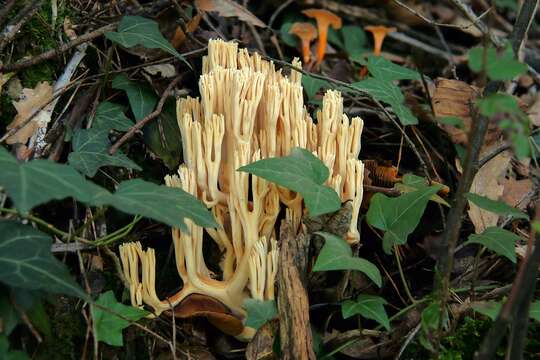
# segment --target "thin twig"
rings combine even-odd
[[[483,35],[488,37],[493,44],[497,47],[499,47],[503,45],[502,41],[495,35],[490,32],[488,28],[483,22],[480,17],[476,15],[472,8],[462,0],[450,0],[475,26]]]
[[[509,37],[511,42],[514,53],[518,56],[530,27],[534,20],[534,16],[537,10],[539,4],[539,0],[527,0],[523,2],[521,7],[512,32]]]
[[[71,41],[62,45],[59,47],[42,53],[30,59],[18,61],[12,64],[0,65],[0,71],[5,73],[14,71],[18,71],[54,58],[79,45],[92,40],[101,36],[106,32],[112,30],[116,27],[116,23],[110,24],[97,29],[89,33],[82,35]]]
[[[512,321],[522,321],[522,322],[513,326],[524,326],[523,322],[525,320],[515,318],[518,310],[523,307],[528,308],[531,298],[531,292],[534,291],[537,276],[540,263],[540,235],[536,233],[536,238],[533,230],[530,236],[525,257],[520,266],[514,282],[508,299],[503,306],[497,318],[484,338],[483,342],[479,350],[475,355],[475,360],[490,360],[495,358],[496,351],[503,337],[505,336],[507,327]],[[536,208],[536,219],[540,221],[540,203]]]
[[[410,12],[418,17],[427,23],[431,25],[441,27],[445,27],[461,29],[467,29],[476,25],[472,22],[467,25],[461,25],[441,23],[436,22],[430,19],[416,10],[410,7],[406,4],[398,0],[393,0],[396,4]],[[489,10],[486,11],[477,18],[480,19],[486,15]]]
[[[40,8],[44,0],[38,0],[30,3],[22,9],[12,22],[8,25],[0,35],[0,53],[2,53],[6,45],[10,43],[14,39],[26,22],[30,20]]]
[[[129,139],[134,136],[134,134],[148,123],[160,115],[166,100],[170,93],[178,83],[181,80],[182,76],[178,76],[170,83],[163,93],[161,97],[155,110],[146,116],[140,121],[135,124],[110,148],[109,153],[112,155],[117,151],[119,147],[123,145]]]
[[[2,6],[2,7],[0,10],[0,26],[4,21],[4,20],[9,13],[12,9],[16,3],[16,1],[14,0],[7,0]]]

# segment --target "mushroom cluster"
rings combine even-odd
[[[240,167],[261,159],[288,155],[294,147],[303,147],[319,157],[330,170],[327,185],[333,188],[344,202],[352,201],[352,220],[346,238],[351,244],[359,242],[357,225],[363,191],[363,163],[358,159],[363,121],[357,117],[350,120],[344,113],[341,94],[336,91],[327,91],[314,121],[304,106],[301,73],[293,70],[288,77],[276,70],[273,63],[262,59],[257,53],[250,55],[246,49],[238,49],[237,43],[211,40],[208,46],[208,55],[203,58],[203,73],[199,79],[200,98],[183,98],[177,102],[177,116],[182,138],[184,162],[178,170],[178,175],[166,176],[165,181],[168,186],[181,188],[203,201],[221,226],[213,229],[204,229],[186,219],[189,232],[172,229],[176,266],[183,288],[177,293],[163,300],[158,299],[155,288],[155,252],[151,247],[144,251],[140,243],[127,243],[119,247],[124,273],[130,288],[131,301],[134,306],[148,305],[156,315],[178,306],[190,295],[196,294],[209,296],[225,305],[233,315],[240,319],[245,318],[244,300],[249,297],[260,300],[274,299],[274,284],[278,263],[278,243],[276,237],[276,223],[281,210],[298,232],[301,226],[301,218],[306,211],[301,195],[244,172],[235,171]],[[221,273],[216,275],[206,266],[203,248],[203,239],[205,232],[222,250]],[[235,336],[246,339],[253,335],[253,329],[245,327]],[[296,68],[302,66],[296,58],[293,63]]]

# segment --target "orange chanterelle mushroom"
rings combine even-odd
[[[298,22],[294,23],[289,31],[289,33],[293,34],[300,38],[302,47],[302,51],[303,61],[305,64],[309,63],[311,54],[310,49],[310,45],[311,41],[317,37],[317,30],[313,24],[305,22]]]
[[[371,32],[373,36],[374,40],[374,47],[373,54],[378,57],[381,53],[382,45],[385,38],[387,34],[391,33],[396,31],[396,28],[392,27],[388,27],[379,25],[380,26],[367,26],[366,25],[365,30]]]
[[[342,23],[341,18],[333,13],[329,11],[321,9],[307,9],[301,12],[310,18],[314,18],[316,20],[318,29],[319,36],[317,54],[317,60],[316,64],[319,65],[323,60],[327,43],[327,37],[328,27],[331,26],[336,30],[342,27]]]

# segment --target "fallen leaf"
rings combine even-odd
[[[472,193],[487,197],[493,200],[497,200],[503,195],[505,175],[510,164],[511,154],[509,151],[505,151],[489,161],[483,166],[480,169],[474,178],[470,191]],[[474,226],[476,233],[482,233],[487,227],[496,226],[500,216],[492,212],[482,209],[469,201],[469,209],[468,214]],[[493,149],[493,146],[483,150],[482,153],[486,153]]]
[[[176,29],[175,33],[172,40],[171,41],[171,45],[172,43],[173,47],[178,48],[184,42],[187,37],[186,33],[184,32],[180,26],[179,25]],[[200,14],[196,14],[185,26],[187,32],[190,33],[195,31],[198,27],[201,19],[201,15]]]
[[[435,89],[432,96],[433,106],[436,117],[440,118],[447,117],[456,117],[461,119],[464,125],[463,129],[451,125],[445,124],[441,125],[449,135],[452,141],[457,144],[467,144],[467,133],[470,128],[472,120],[470,110],[477,98],[479,93],[477,88],[461,81],[457,80],[438,78],[435,83]]]
[[[144,67],[144,70],[150,74],[150,75],[154,75],[161,74],[161,77],[166,78],[170,78],[175,76],[176,75],[176,71],[173,65],[171,64],[155,64],[157,65],[152,65]]]
[[[51,100],[53,93],[53,87],[47,82],[39,82],[34,89],[26,88],[22,90],[22,99],[13,103],[13,104],[18,113],[13,120],[7,127],[8,130],[18,127],[22,124],[39,109],[45,105]],[[40,111],[35,117],[13,135],[7,138],[6,143],[11,144],[20,143],[25,144],[38,128],[46,125],[50,119],[50,114],[44,111]]]
[[[205,317],[216,327],[226,334],[235,336],[240,334],[244,328],[242,320],[232,314],[228,308],[221,302],[209,296],[198,294],[193,294],[188,296],[178,305],[174,309],[174,317],[179,318]]]
[[[527,111],[527,113],[532,123],[536,126],[540,126],[540,93],[539,93],[533,103],[529,108]]]
[[[504,179],[503,183],[504,189],[501,200],[505,201],[509,205],[513,207],[517,207],[526,196],[532,189],[532,181],[529,179],[516,180],[514,179]],[[526,205],[525,203],[521,205]]]
[[[263,28],[267,26],[258,18],[248,10],[246,8],[231,0],[195,0],[195,4],[198,9],[203,11],[212,12],[217,12],[220,16],[225,17],[235,17],[242,21]]]

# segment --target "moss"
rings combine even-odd
[[[474,319],[470,317],[466,317],[458,327],[453,334],[444,338],[441,344],[442,350],[439,358],[443,360],[472,360],[474,353],[480,346],[484,336],[488,331],[492,323],[491,320],[483,318]],[[422,347],[417,340],[406,349],[403,359],[430,359],[432,355],[429,351]],[[502,359],[504,355],[504,346],[497,353],[496,359]]]
[[[43,81],[47,81],[51,84],[55,78],[56,80],[55,69],[51,62],[46,62],[31,67],[25,70],[21,75],[21,82],[24,88],[34,88],[39,82]]]

